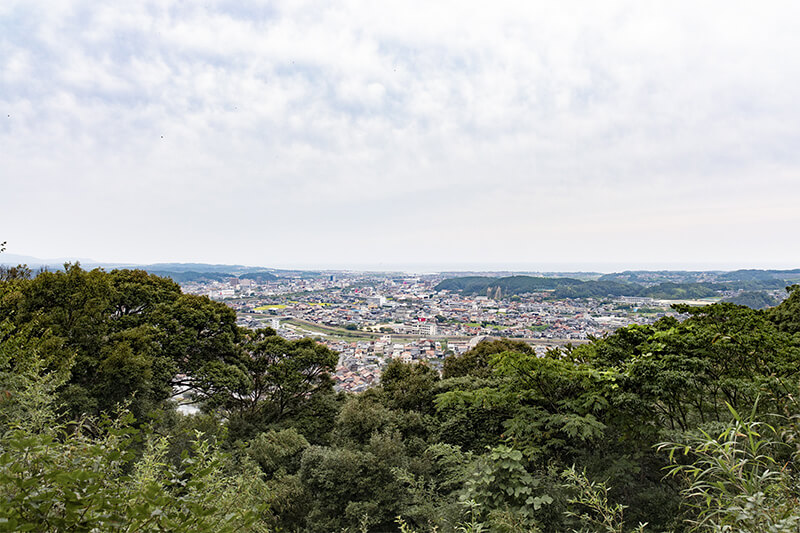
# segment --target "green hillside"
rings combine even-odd
[[[730,284],[700,283],[683,283],[665,282],[654,285],[647,285],[614,281],[583,281],[567,278],[550,278],[526,276],[516,276],[500,278],[477,277],[448,278],[436,285],[435,290],[446,290],[468,295],[495,295],[499,287],[501,295],[508,296],[535,292],[550,291],[555,298],[597,298],[629,296],[634,297],[648,297],[658,299],[693,299],[710,297],[717,295],[723,290],[730,288]]]

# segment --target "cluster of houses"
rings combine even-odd
[[[424,362],[439,369],[445,356],[452,353],[462,353],[485,337],[521,339],[539,343],[538,350],[543,351],[551,339],[554,345],[568,341],[581,341],[591,336],[598,337],[630,324],[649,323],[670,312],[668,306],[662,302],[639,298],[552,300],[546,292],[495,298],[465,295],[434,290],[441,277],[353,273],[343,273],[339,275],[308,280],[288,278],[263,282],[239,279],[184,287],[186,291],[218,298],[237,311],[240,324],[247,327],[271,326],[286,338],[314,337],[341,354],[335,378],[339,390],[358,391],[373,385],[380,379],[381,369],[392,359],[408,362]],[[287,317],[342,331],[356,331],[373,336],[356,341],[318,330],[295,327],[284,322]]]
[[[347,342],[321,341],[341,354],[334,378],[336,389],[352,392],[358,392],[378,383],[382,370],[390,360],[399,360],[406,363],[424,363],[440,371],[445,357],[451,354],[462,354],[489,337],[478,336],[466,341],[441,341],[429,339],[422,339],[405,343],[392,341],[391,336],[386,335],[377,340],[346,343]]]

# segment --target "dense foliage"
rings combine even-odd
[[[436,285],[436,290],[443,290],[456,291],[465,294],[486,294],[488,289],[500,288],[504,294],[516,294],[546,290],[552,290],[558,287],[578,285],[583,284],[580,280],[569,278],[555,278],[524,276],[514,276],[501,278],[481,276],[469,276],[447,279]]]
[[[800,278],[800,274],[793,271],[767,271],[771,275],[744,275],[740,278],[720,275],[718,282],[700,282],[696,281],[684,282],[662,281],[657,283],[647,282],[647,278],[633,273],[616,277],[611,275],[603,276],[596,280],[583,281],[570,278],[554,278],[527,276],[496,277],[480,276],[459,277],[444,280],[435,286],[436,290],[446,290],[471,295],[485,295],[492,298],[538,292],[549,292],[551,297],[559,299],[573,298],[640,297],[677,300],[696,299],[718,296],[724,290],[742,290],[753,291],[782,289],[786,284],[781,276],[793,279]]]
[[[778,287],[789,285],[793,282],[800,281],[800,269],[784,270],[772,270],[745,269],[725,272],[721,271],[628,271],[604,274],[597,279],[601,281],[620,281],[636,283],[651,284],[670,281],[682,283],[707,281],[718,282],[759,283],[772,285],[776,282],[782,283]],[[768,288],[764,286],[760,288]]]
[[[777,299],[768,293],[761,291],[745,291],[737,295],[723,300],[723,301],[746,306],[755,309],[763,309],[774,306],[778,303]]]
[[[0,530],[71,531],[608,531],[795,531],[799,523],[797,398],[800,373],[800,289],[772,310],[760,311],[728,303],[702,307],[677,306],[684,319],[665,318],[649,326],[632,326],[583,346],[554,350],[539,358],[526,344],[504,341],[484,342],[468,353],[445,360],[443,376],[424,364],[389,363],[379,386],[357,395],[335,394],[329,377],[338,356],[312,340],[286,341],[270,330],[250,331],[237,328],[232,310],[208,299],[183,295],[175,283],[138,271],[87,272],[72,264],[63,272],[43,273],[31,278],[23,269],[0,282]],[[176,388],[190,392],[204,412],[194,415],[178,415],[171,397]]]
[[[267,272],[249,272],[241,274],[235,274],[224,272],[216,272],[185,270],[177,271],[149,269],[148,267],[147,272],[154,275],[171,279],[178,283],[182,283],[202,281],[206,282],[211,281],[225,281],[231,278],[248,279],[252,279],[257,280],[261,283],[278,279],[274,274]]]

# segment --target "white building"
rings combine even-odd
[[[433,336],[437,335],[438,331],[437,324],[432,321],[425,321],[419,323],[418,328],[418,334],[424,336]]]
[[[381,307],[386,305],[386,297],[381,295],[371,296],[367,297],[367,303],[368,307]]]

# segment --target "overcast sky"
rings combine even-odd
[[[274,266],[451,265],[667,266],[800,267],[800,5],[796,2],[466,2],[397,1],[333,2],[152,1],[128,2],[2,0],[0,8],[0,241],[8,240],[8,252],[43,257],[80,256],[103,261],[196,261]]]

